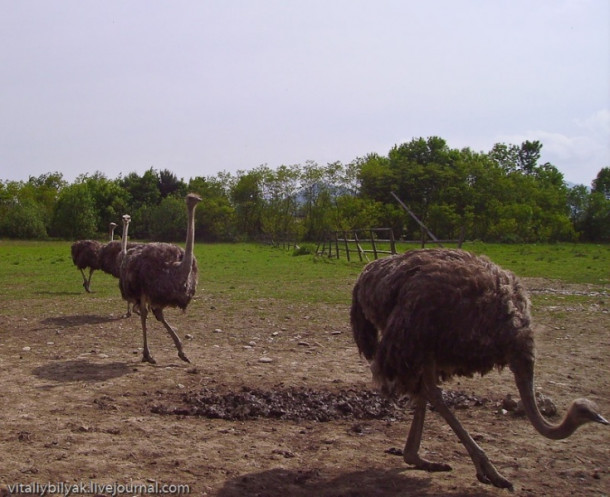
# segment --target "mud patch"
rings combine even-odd
[[[306,387],[279,387],[269,390],[252,388],[245,386],[236,392],[215,390],[208,388],[182,394],[180,400],[180,406],[169,406],[162,402],[155,402],[150,409],[152,413],[189,416],[199,416],[207,418],[240,421],[264,418],[284,420],[325,422],[335,420],[403,420],[407,418],[410,401],[406,398],[394,400],[389,399],[377,392],[365,389],[320,390]],[[461,408],[484,405],[488,400],[469,395],[463,392],[446,391],[443,398],[450,407]]]

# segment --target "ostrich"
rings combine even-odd
[[[97,269],[100,269],[99,262],[99,255],[102,245],[99,241],[93,240],[80,240],[75,242],[71,246],[71,254],[73,262],[80,271],[83,278],[83,286],[88,293],[91,293],[90,288],[90,283],[93,272]],[[85,274],[85,269],[89,267],[89,273],[88,278]]]
[[[120,271],[122,256],[122,241],[113,241],[113,236],[111,236],[111,241],[102,246],[99,253],[99,268],[106,273],[110,274],[116,278],[120,278]],[[123,240],[127,241],[127,226],[131,219],[129,215],[123,215]],[[126,247],[126,251],[141,244],[135,243],[127,242]],[[131,306],[129,302],[127,308],[127,312],[124,317],[128,317],[131,316]],[[113,234],[117,225],[115,223],[111,223],[111,233]],[[133,310],[137,313],[138,312],[137,305]]]
[[[100,265],[100,254],[103,246],[100,242],[93,240],[81,240],[73,243],[71,247],[71,253],[73,262],[81,272],[83,279],[83,285],[86,291],[90,294],[90,283],[93,271],[97,269],[102,269]],[[109,226],[109,233],[110,241],[112,241],[117,223],[111,222]],[[83,270],[89,267],[89,275],[87,278]]]
[[[139,307],[143,334],[143,362],[156,363],[148,349],[146,320],[149,308],[153,313],[156,319],[162,323],[172,338],[178,351],[178,356],[186,362],[190,362],[183,351],[181,341],[174,330],[165,319],[163,312],[164,307],[178,307],[185,310],[196,291],[198,268],[194,253],[195,208],[202,198],[194,194],[187,194],[186,199],[188,218],[185,250],[175,245],[164,243],[149,243],[127,250],[126,243],[127,237],[124,235],[119,284],[123,298]]]
[[[535,401],[534,390],[534,338],[530,320],[530,304],[525,290],[514,274],[497,266],[487,258],[476,256],[462,250],[444,249],[421,249],[371,262],[364,269],[354,287],[350,315],[353,334],[360,353],[370,362],[374,379],[387,395],[409,394],[414,406],[414,416],[403,453],[404,461],[418,469],[429,471],[448,471],[452,468],[446,464],[427,461],[418,455],[421,440],[427,401],[445,419],[467,450],[474,464],[479,481],[512,490],[512,484],[499,474],[482,449],[478,446],[444,402],[439,383],[454,376],[484,375],[494,368],[500,369],[508,365],[514,375],[527,417],[537,431],[547,438],[560,439],[568,437],[581,425],[588,422],[608,423],[596,410],[596,404],[586,399],[578,399],[573,402],[562,422],[557,425],[550,424],[541,415]]]

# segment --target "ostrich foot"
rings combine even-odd
[[[192,363],[191,362],[184,353],[185,352],[180,351],[178,354],[179,357],[184,361],[188,363]]]
[[[500,475],[492,463],[487,460],[482,460],[479,464],[475,464],[477,471],[476,477],[481,483],[494,485],[496,487],[510,490],[512,492],[514,489],[512,483]]]
[[[91,293],[91,292],[89,287],[90,286],[85,283],[83,283],[83,286],[87,293]]]
[[[145,354],[147,353],[143,354],[143,357],[141,362],[147,362],[151,364],[156,364],[156,360],[149,354]]]
[[[451,471],[452,469],[450,465],[442,463],[437,463],[429,461],[422,458],[417,454],[411,454],[405,453],[403,456],[404,461],[408,464],[413,466],[417,469],[424,470],[430,472],[438,472]]]

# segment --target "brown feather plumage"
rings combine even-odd
[[[95,270],[100,269],[99,255],[102,247],[102,243],[95,240],[80,240],[75,242],[71,246],[71,254],[73,262],[80,271],[83,278],[83,285],[86,291],[90,293],[90,283],[92,275]],[[89,274],[88,279],[85,275],[84,270],[89,268]]]
[[[479,481],[512,490],[512,484],[501,476],[482,450],[470,436],[444,402],[438,383],[454,376],[471,376],[476,373],[485,374],[495,367],[500,369],[508,365],[513,373],[528,418],[538,432],[549,439],[561,439],[569,436],[581,425],[588,422],[608,423],[597,411],[594,403],[586,399],[578,399],[573,402],[561,423],[553,426],[542,417],[536,404],[533,383],[535,354],[528,296],[523,286],[512,272],[502,269],[487,258],[452,249],[422,249],[372,262],[367,265],[354,286],[350,316],[354,338],[360,352],[370,363],[374,378],[387,394],[409,394],[413,400],[414,415],[403,453],[404,462],[428,471],[446,471],[451,469],[450,465],[428,461],[418,456],[427,404],[431,403],[452,428],[468,451],[475,466]]]

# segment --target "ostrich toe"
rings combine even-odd
[[[450,471],[453,469],[450,465],[443,463],[438,463],[429,461],[422,458],[417,455],[415,457],[411,457],[406,454],[402,457],[406,463],[413,466],[417,469],[419,469],[430,472],[443,472]]]
[[[482,483],[487,484],[491,484],[498,488],[507,489],[512,492],[514,489],[512,483],[500,475],[492,464],[488,461],[483,461],[481,465],[477,465],[477,479]]]
[[[192,363],[191,362],[184,353],[185,352],[180,351],[178,354],[179,357],[184,361],[188,363]]]
[[[144,354],[141,362],[147,362],[151,364],[156,364],[156,361],[152,356],[148,354]]]

